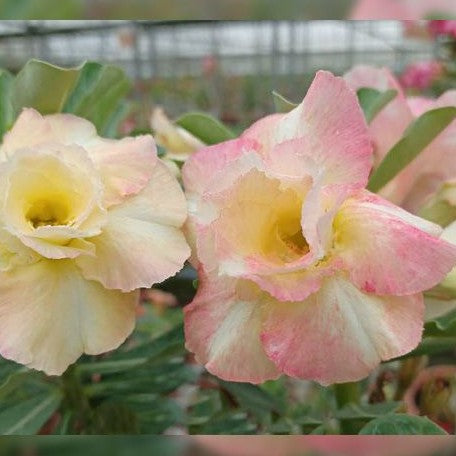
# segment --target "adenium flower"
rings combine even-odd
[[[418,116],[431,109],[448,106],[456,106],[456,90],[449,90],[435,100],[421,97],[414,97],[407,99],[396,79],[386,68],[378,68],[360,65],[345,74],[344,78],[352,89],[356,90],[362,87],[368,87],[383,91],[394,88],[398,93],[395,99],[388,104],[373,120],[369,126],[369,133],[374,145],[375,165],[378,165],[388,152],[401,138],[407,128]],[[430,197],[438,191],[447,180],[452,179],[456,176],[456,163],[453,152],[456,146],[456,121],[454,121],[439,135],[406,167],[387,185],[379,193],[391,201],[414,213],[418,213]]]
[[[365,189],[372,164],[372,148],[365,122],[355,94],[342,79],[322,70],[316,76],[303,102],[289,113],[268,116],[251,126],[240,138],[202,149],[190,157],[183,169],[183,179],[189,201],[188,237],[194,247],[194,261],[199,270],[199,287],[194,301],[185,308],[186,346],[210,372],[226,380],[257,383],[278,377],[281,373],[326,384],[359,380],[366,376],[379,362],[407,353],[417,345],[421,337],[423,317],[422,291],[438,283],[456,263],[456,248],[439,238],[441,228],[407,212]]]
[[[33,109],[25,109],[5,137],[0,150],[0,180],[1,184],[0,219],[0,354],[4,357],[51,374],[60,374],[83,353],[98,354],[115,348],[121,344],[133,329],[140,287],[148,287],[176,273],[189,255],[189,250],[180,228],[186,219],[186,202],[180,186],[156,155],[155,145],[151,135],[115,140],[99,138],[91,122],[68,114],[42,116]]]

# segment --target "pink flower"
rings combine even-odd
[[[456,20],[431,20],[428,24],[428,28],[430,33],[434,36],[448,36],[456,38]]]
[[[443,69],[442,65],[436,61],[424,61],[422,62],[418,62],[408,65],[401,76],[400,81],[403,88],[410,89],[416,89],[423,90],[429,88],[435,80],[439,78],[442,75]]]
[[[195,299],[185,310],[186,346],[211,373],[228,380],[258,383],[285,374],[326,384],[359,380],[366,376],[379,362],[409,352],[421,339],[423,312],[422,291],[438,283],[456,262],[456,247],[439,239],[441,228],[408,213],[364,189],[372,164],[372,149],[366,125],[355,94],[342,79],[323,71],[318,73],[303,102],[288,114],[268,116],[254,124],[238,139],[202,149],[190,157],[183,169],[183,177],[189,201],[190,218],[187,228],[200,274],[200,284]]]
[[[428,98],[416,97],[407,99],[397,81],[388,69],[365,66],[357,66],[343,77],[354,91],[362,87],[370,87],[382,91],[389,89],[395,89],[398,93],[395,99],[386,106],[375,118],[369,126],[369,131],[374,147],[375,165],[379,163],[393,146],[399,141],[407,128],[418,116],[430,109],[447,106],[456,106],[456,90],[450,90],[434,100]],[[393,179],[380,193],[391,201],[414,213],[418,211],[433,194],[437,192],[444,182],[456,176],[456,161],[454,157],[456,130],[456,121],[454,121],[439,135],[428,146],[416,159]]]

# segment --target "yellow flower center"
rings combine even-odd
[[[285,262],[292,261],[306,254],[309,250],[309,246],[302,232],[300,213],[300,208],[301,204],[298,198],[290,198],[289,202],[290,206],[284,210],[279,209],[275,211],[274,217],[265,233],[263,240],[263,252],[268,256],[273,256]]]
[[[53,195],[55,196],[48,199],[39,199],[31,203],[30,207],[25,214],[27,221],[35,228],[42,226],[47,226],[66,225],[69,223],[70,211],[66,204],[55,198],[59,195]]]

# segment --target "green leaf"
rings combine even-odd
[[[456,309],[445,314],[427,321],[425,325],[425,336],[456,336]]]
[[[456,117],[456,107],[444,107],[428,111],[418,118],[411,124],[402,137],[388,153],[377,169],[373,173],[369,181],[368,189],[374,192],[376,192],[382,188],[402,170],[406,166],[442,132]]]
[[[12,125],[14,120],[14,112],[12,104],[11,95],[14,78],[10,73],[4,70],[0,70],[0,101],[1,99],[0,108],[0,141],[5,133]]]
[[[404,414],[398,414],[394,415],[389,415],[377,418],[365,425],[361,430],[359,434],[364,435],[445,435],[446,432],[426,417],[415,416]]]
[[[208,114],[196,112],[190,112],[178,118],[175,123],[186,130],[204,143],[210,145],[220,143],[235,138],[235,134],[219,121]]]
[[[17,115],[23,107],[31,107],[37,109],[41,114],[60,113],[69,95],[77,80],[80,68],[70,68],[66,69],[38,60],[30,60],[24,66],[17,75],[13,87],[13,106]]]
[[[53,389],[45,395],[40,395],[10,407],[0,412],[0,434],[5,435],[22,435],[35,434],[53,414],[59,406],[61,401],[61,395]]]
[[[396,412],[401,407],[401,402],[382,402],[384,403],[356,405],[352,403],[348,404],[341,409],[335,412],[335,416],[337,419],[346,420],[372,419]]]
[[[225,412],[218,416],[214,417],[206,424],[200,428],[199,434],[216,434],[237,435],[235,434],[244,435],[256,433],[257,428],[256,425],[250,422],[246,413],[237,411],[235,412]]]
[[[161,433],[171,426],[177,425],[183,423],[183,411],[174,400],[151,394],[134,394],[123,399],[124,403],[135,413],[138,419],[139,432],[143,434],[157,434]]]
[[[277,112],[282,113],[286,113],[292,110],[298,106],[298,104],[292,102],[287,99],[282,95],[275,91],[272,91],[272,93],[274,104],[276,111]]]
[[[119,107],[120,100],[127,94],[130,88],[130,84],[125,74],[122,69],[111,65],[105,65],[95,62],[87,62],[79,68],[78,78],[62,109],[63,112],[72,113],[89,120],[96,126],[99,133],[103,135],[110,126],[111,116],[116,114]]]
[[[260,414],[260,416],[268,412],[283,413],[283,408],[281,403],[273,396],[259,387],[249,383],[240,383],[221,381],[220,379],[219,384],[234,397],[240,406],[256,414]]]
[[[187,424],[190,426],[198,426],[206,423],[216,414],[222,411],[223,408],[219,390],[205,390],[203,391],[199,390],[197,399],[191,405],[187,418]]]
[[[123,70],[117,67],[93,62],[86,62],[75,68],[63,68],[38,60],[29,60],[14,79],[12,98],[14,111],[17,115],[23,107],[33,107],[42,114],[64,112],[71,113],[87,119],[95,125],[99,133],[113,135],[113,127],[126,112],[121,103],[130,88],[130,84]]]
[[[381,112],[381,110],[397,96],[397,90],[392,89],[382,92],[372,88],[363,87],[363,88],[358,89],[357,93],[358,99],[365,116],[366,121],[369,125],[375,117]]]

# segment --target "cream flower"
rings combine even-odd
[[[151,136],[111,140],[98,137],[94,127],[90,122],[69,114],[59,114],[43,117],[33,109],[25,109],[5,138],[0,150],[0,355],[49,374],[60,374],[83,353],[96,354],[117,348],[133,330],[139,287],[148,287],[178,272],[189,255],[189,250],[180,228],[186,219],[186,202],[179,184],[156,155],[155,145]]]

